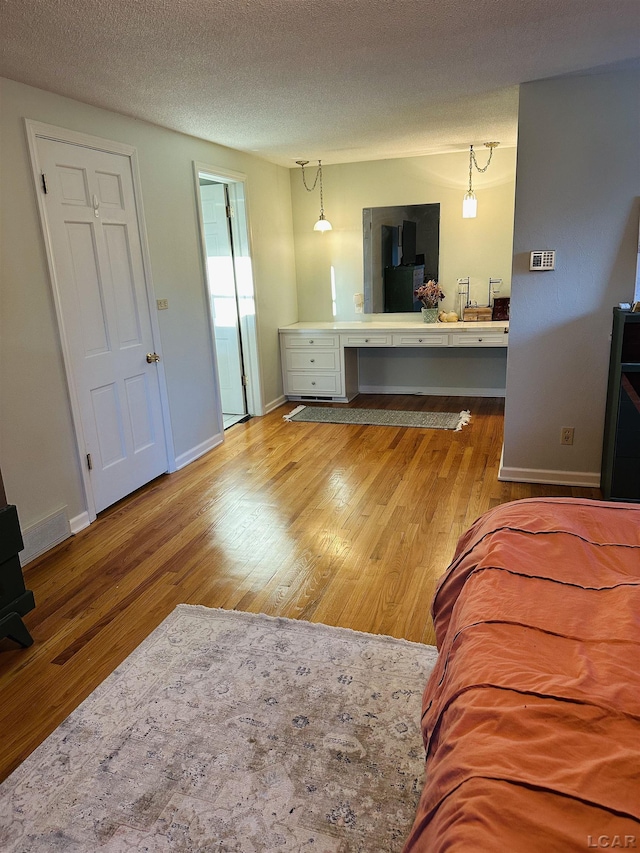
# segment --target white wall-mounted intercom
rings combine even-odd
[[[555,250],[537,250],[530,253],[530,265],[529,269],[532,271],[538,271],[555,270]]]

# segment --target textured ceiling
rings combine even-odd
[[[517,84],[637,58],[640,54],[640,0],[313,0],[0,0],[0,75],[50,91],[265,157],[290,167],[297,158],[321,159],[328,164],[458,150],[493,139],[512,146],[516,140]]]

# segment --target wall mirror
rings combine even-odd
[[[370,208],[363,209],[364,297],[364,313],[390,313],[419,311],[422,305],[413,298],[413,290],[426,279],[438,280],[439,270],[440,203]]]

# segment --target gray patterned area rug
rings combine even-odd
[[[307,406],[301,405],[288,414],[284,416],[284,420],[301,422],[373,425],[453,430],[459,431],[470,419],[470,412],[450,413],[372,409]]]
[[[310,623],[181,604],[0,787],[0,849],[5,853],[96,853],[130,853],[295,851],[301,853],[386,853],[400,850],[411,828],[422,785],[424,759],[419,727],[422,690],[438,654],[434,647]]]

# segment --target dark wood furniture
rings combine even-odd
[[[605,500],[640,501],[640,314],[614,307],[613,314],[613,324],[602,460],[601,487]]]
[[[33,640],[23,621],[22,617],[36,606],[32,590],[26,590],[18,554],[24,548],[16,507],[7,504],[0,474],[0,638],[8,637],[24,647],[31,646]]]

